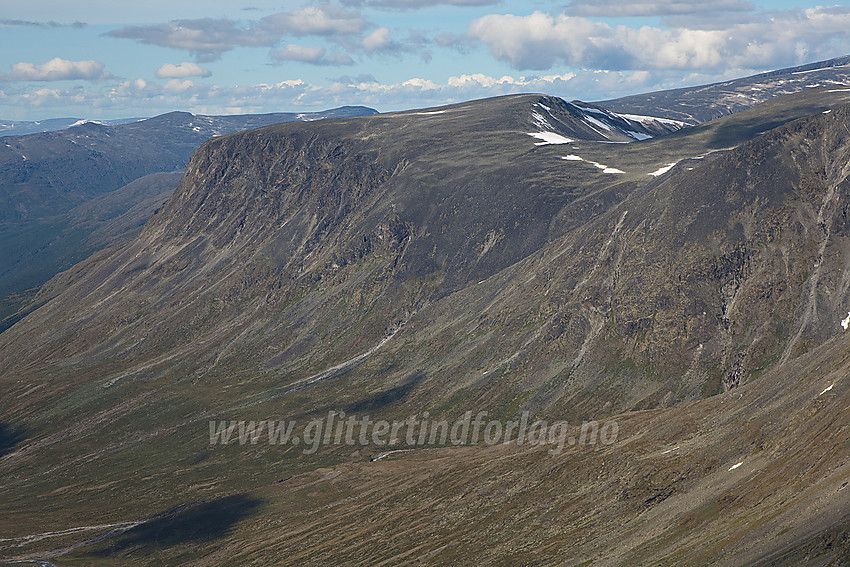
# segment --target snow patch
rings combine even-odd
[[[590,116],[585,116],[583,119],[591,125],[595,125],[603,129],[608,131],[612,131],[612,128],[608,125]]]
[[[742,465],[743,463],[744,462],[740,462],[730,467],[727,472],[736,469]]]
[[[415,115],[423,116],[436,115],[441,114],[446,112],[446,110],[440,110],[438,111],[417,112],[416,111]]]
[[[819,395],[819,396],[824,394],[825,393],[833,389],[834,383],[823,390]]]
[[[846,331],[850,325],[850,312],[848,312],[848,316],[843,320],[841,322],[842,328]]]
[[[675,166],[679,162],[674,162],[664,166],[649,174],[651,176],[658,177],[666,173]]]
[[[99,125],[104,125],[103,123],[98,121],[85,119],[80,119],[82,120],[78,120],[69,126],[67,128],[71,128],[76,126],[80,126],[89,123]]]
[[[536,133],[528,133],[528,135],[543,141],[537,142],[534,145],[539,146],[553,144],[567,144],[572,143],[575,141],[553,132],[538,132]]]
[[[833,89],[835,90],[831,90],[827,91],[828,93],[843,92],[850,92],[850,89]]]
[[[532,111],[532,118],[534,125],[543,130],[554,130],[548,122],[545,117],[544,117],[539,113],[535,111]]]
[[[655,122],[683,127],[690,126],[687,123],[672,119],[651,116],[628,114],[620,113],[616,113],[617,116],[632,121],[643,123],[648,123]]]
[[[609,116],[609,113],[604,111],[600,109],[589,107],[582,107],[574,105],[572,105],[584,112],[591,112],[596,114],[600,114],[604,116]]]
[[[562,156],[561,160],[572,161],[583,161],[592,165],[603,171],[603,173],[616,174],[621,174],[626,173],[619,169],[608,166],[600,163],[588,160],[576,155],[571,154],[566,156]]]
[[[624,171],[614,168],[593,161],[585,160],[589,163],[593,165],[603,171],[603,173],[620,174],[626,173]]]
[[[652,136],[647,134],[633,131],[630,130],[626,130],[625,133],[630,136],[639,141],[641,141],[652,138]]]

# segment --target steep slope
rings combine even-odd
[[[602,107],[618,113],[630,113],[678,120],[692,124],[702,123],[758,105],[775,97],[796,93],[806,89],[827,86],[834,89],[842,89],[850,85],[850,55],[829,60],[760,74],[709,85],[703,85],[636,95],[595,103]]]
[[[144,564],[151,553],[170,564],[268,561],[374,563],[374,558],[452,563],[542,561],[570,564],[592,559],[603,564],[665,564],[775,557],[829,551],[816,538],[842,538],[848,437],[839,410],[846,405],[847,340],[840,323],[849,309],[846,211],[850,208],[848,94],[822,87],[697,127],[630,144],[614,144],[578,105],[538,95],[504,97],[436,109],[312,123],[278,125],[210,140],[195,153],[177,190],[130,245],[94,256],[55,278],[40,293],[45,304],[0,335],[0,389],[5,400],[0,466],[7,477],[0,517],[15,519],[2,552],[9,556],[50,550],[111,556],[115,562]],[[397,420],[427,411],[436,420],[486,410],[492,418],[561,420],[617,419],[621,440],[595,450],[578,447],[554,460],[545,447],[429,448],[365,463],[387,447],[336,445],[311,456],[293,445],[210,447],[209,420],[314,419],[330,410]],[[211,541],[190,528],[199,514],[216,518]],[[61,527],[88,529],[41,538],[45,515]],[[775,489],[790,471],[803,475],[799,485]],[[394,539],[374,537],[407,518]]]

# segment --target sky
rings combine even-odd
[[[204,115],[319,110],[346,105],[364,105],[383,111],[426,107],[511,93],[535,92],[588,101],[718,81],[850,54],[850,2],[817,4],[803,0],[527,0],[330,0],[326,3],[306,3],[277,0],[133,0],[0,0],[0,120],[37,120],[60,117],[107,119],[153,116],[178,109]]]

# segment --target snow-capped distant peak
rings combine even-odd
[[[104,123],[99,121],[86,119],[81,119],[68,126],[68,128],[72,128],[77,126],[81,126],[87,124],[105,125],[104,124]]]

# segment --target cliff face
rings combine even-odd
[[[375,380],[391,384],[420,369],[432,377],[419,386],[425,399],[439,400],[500,385],[492,404],[498,407],[521,395],[537,410],[593,413],[597,404],[612,410],[666,405],[731,389],[838,333],[847,298],[844,279],[847,195],[846,107],[787,124],[724,153],[699,152],[729,125],[631,146],[620,155],[610,145],[578,141],[536,146],[531,131],[546,108],[552,135],[576,137],[584,125],[572,105],[538,97],[509,97],[435,111],[301,125],[282,125],[210,140],[195,154],[177,191],[129,247],[94,259],[57,278],[42,294],[56,300],[2,336],[7,346],[26,339],[29,358],[61,361],[70,353],[97,367],[121,359],[121,377],[140,364],[192,352],[192,374],[227,371],[272,373],[280,387],[360,355],[406,324],[411,331],[383,348],[397,368]],[[591,152],[624,169],[614,174],[564,158],[567,152]],[[20,353],[7,348],[3,368],[8,372],[20,363]],[[657,171],[672,156],[677,165]]]

